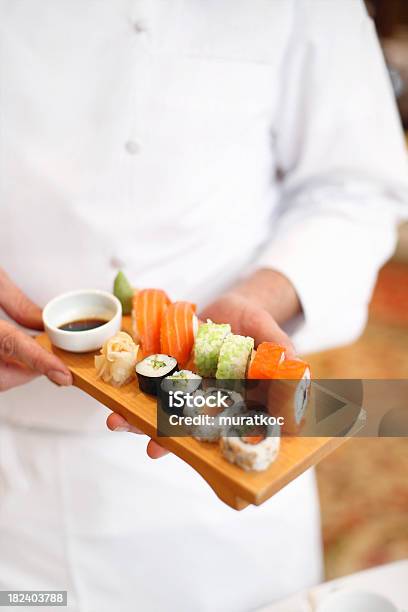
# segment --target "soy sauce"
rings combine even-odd
[[[72,321],[59,326],[59,329],[66,331],[70,331],[75,332],[85,331],[97,328],[107,323],[108,321],[104,319],[96,318],[89,318],[85,319],[76,320]]]

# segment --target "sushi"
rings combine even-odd
[[[182,414],[186,396],[194,393],[200,386],[202,382],[202,378],[189,370],[180,370],[164,378],[161,383],[159,395],[161,407],[169,414]],[[176,397],[173,393],[178,392]]]
[[[161,351],[166,354],[173,356],[182,367],[188,362],[190,357],[198,327],[198,320],[195,313],[197,305],[186,302],[180,301],[170,304],[163,313],[162,318],[160,335],[161,347]]]
[[[280,446],[280,427],[276,424],[264,424],[261,418],[257,419],[257,417],[267,416],[262,412],[249,412],[244,416],[247,418],[248,424],[242,418],[242,424],[236,425],[233,424],[224,430],[223,434],[220,440],[220,449],[222,454],[229,462],[237,465],[246,471],[262,471],[268,468],[271,463],[275,460],[278,454]]]
[[[184,409],[184,416],[189,417],[202,417],[199,421],[190,426],[190,432],[192,436],[201,441],[214,442],[218,441],[224,428],[223,417],[230,417],[244,412],[245,408],[243,398],[240,394],[230,390],[216,387],[209,387],[206,391],[199,390],[191,396],[191,401],[186,402]]]
[[[125,332],[121,331],[104,343],[99,355],[96,355],[94,359],[97,377],[118,387],[128,383],[135,375],[135,366],[137,361],[138,347],[134,342],[130,335]]]
[[[285,358],[285,348],[272,342],[263,342],[258,346],[257,350],[253,352],[253,357],[248,369],[248,381],[246,385],[246,399],[257,402],[261,406],[266,409],[268,405],[268,395],[270,384],[270,380],[276,370]]]
[[[201,384],[203,378],[189,370],[180,370],[170,375],[166,376],[162,383],[162,388],[168,392],[171,390],[174,391],[178,390],[192,393],[192,392],[196,391]]]
[[[215,377],[221,348],[225,339],[231,332],[231,328],[229,324],[214,324],[211,320],[207,320],[207,322],[200,325],[197,332],[194,347],[194,363],[198,374],[203,377]]]
[[[161,324],[164,313],[170,303],[170,300],[165,292],[159,289],[145,289],[136,293],[133,298],[132,321],[132,325],[133,335],[136,342],[140,341],[144,356],[161,353],[160,334]]]
[[[216,378],[225,380],[240,379],[245,379],[249,363],[254,346],[254,339],[250,337],[237,335],[233,334],[229,334],[225,339],[221,346],[216,373]]]
[[[140,389],[144,392],[153,395],[157,395],[159,386],[162,380],[167,376],[174,374],[178,367],[176,359],[170,356],[163,354],[155,354],[149,356],[138,362],[135,369]]]
[[[311,380],[311,375],[310,366],[305,362],[299,359],[293,360],[286,360],[278,367],[273,375],[273,380],[270,385],[268,393],[268,406],[271,413],[284,418],[283,432],[289,434],[297,434],[302,427],[308,403]]]
[[[269,342],[263,342],[258,347],[254,357],[250,364],[248,372],[248,379],[270,379],[275,371],[284,360],[285,358],[285,348],[279,345]]]

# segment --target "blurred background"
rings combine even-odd
[[[322,522],[325,553],[326,580],[399,559],[408,558],[408,439],[400,438],[378,439],[356,439],[349,442],[318,465],[318,482],[322,508]],[[369,321],[364,334],[357,342],[350,346],[310,356],[309,360],[316,375],[321,378],[408,378],[408,224],[401,227],[398,248],[393,258],[381,270],[371,304]],[[367,7],[375,21],[389,69],[404,128],[408,131],[408,0],[366,0]]]

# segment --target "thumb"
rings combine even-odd
[[[7,314],[17,323],[25,327],[38,330],[43,329],[42,312],[40,308],[35,304],[13,283],[4,270],[0,269],[0,305]]]
[[[287,358],[291,359],[295,358],[296,354],[294,346],[289,337],[281,328],[270,314],[264,310],[259,310],[245,309],[242,316],[242,332],[240,332],[255,338],[255,346],[262,342],[273,342],[284,347]]]

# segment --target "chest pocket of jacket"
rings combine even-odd
[[[166,108],[187,113],[196,113],[210,117],[240,115],[242,119],[251,118],[262,113],[271,114],[273,94],[273,83],[271,83],[271,67],[267,64],[183,55],[178,57],[163,59],[163,77],[161,91],[161,100]]]
[[[211,192],[233,179],[235,172],[248,166],[248,157],[260,159],[270,144],[270,127],[273,121],[274,90],[269,64],[237,61],[176,54],[172,57],[160,52],[155,59],[151,95],[146,96],[146,113],[153,118],[149,123],[149,140],[155,160],[155,175],[163,190],[178,200],[182,195],[190,203],[199,202]],[[160,164],[157,160],[157,150],[161,153]]]

